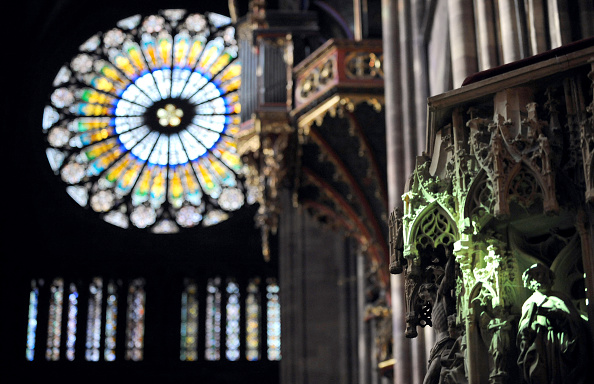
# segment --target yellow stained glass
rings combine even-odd
[[[165,34],[161,34],[158,41],[159,53],[159,60],[162,66],[170,67],[171,63],[171,53],[172,45],[171,36]]]
[[[146,70],[146,65],[142,56],[139,45],[127,42],[124,47],[127,54],[136,68],[137,68],[140,74]]]
[[[150,191],[150,199],[151,203],[155,206],[159,206],[165,199],[165,191],[166,187],[165,182],[165,176],[166,168],[160,166],[154,168],[152,179],[152,183]]]
[[[127,58],[123,55],[118,53],[113,59],[116,66],[125,73],[128,77],[132,78],[136,77],[136,71],[134,67],[132,65],[128,58]]]
[[[179,34],[176,38],[174,53],[174,62],[175,66],[180,67],[184,67],[186,64],[187,55],[189,50],[189,37],[185,34]]]
[[[204,43],[201,39],[197,39],[193,42],[188,58],[188,64],[192,67],[195,65],[198,58],[203,49]]]
[[[170,171],[172,176],[171,176],[169,184],[169,200],[172,205],[176,208],[180,208],[183,202],[184,187],[183,187],[180,175],[180,169],[181,168],[177,167]]]
[[[123,174],[119,180],[115,192],[120,195],[127,195],[131,189],[134,183],[137,179],[143,164],[135,160],[128,154],[123,161],[127,164],[134,162]]]

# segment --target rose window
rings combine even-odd
[[[54,81],[49,104],[44,108],[43,131],[48,142],[47,155],[51,167],[67,185],[65,190],[77,203],[98,213],[107,222],[125,228],[131,225],[158,233],[177,232],[180,227],[215,224],[228,218],[230,213],[242,207],[246,201],[241,159],[237,153],[235,137],[239,128],[239,105],[240,66],[234,28],[229,18],[218,14],[188,14],[183,10],[166,10],[147,17],[137,15],[120,21],[114,29],[94,35],[81,45],[78,53],[60,69]]]

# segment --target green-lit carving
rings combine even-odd
[[[552,77],[537,83],[526,83],[501,89],[488,96],[462,102],[461,95],[452,92],[452,102],[441,98],[430,120],[430,152],[417,158],[417,164],[404,194],[402,211],[396,210],[390,215],[390,272],[404,274],[406,309],[406,337],[417,337],[417,326],[431,325],[436,332],[436,343],[431,353],[425,383],[436,383],[583,383],[585,370],[593,366],[592,344],[593,312],[586,304],[588,296],[592,300],[594,287],[587,293],[588,261],[594,267],[594,241],[589,225],[594,222],[593,203],[594,103],[584,105],[587,77],[582,69],[581,79]],[[456,304],[454,309],[444,310],[444,299]],[[557,273],[554,291],[549,274]],[[589,78],[594,80],[594,70],[590,70]],[[456,262],[446,268],[447,260]]]
[[[530,383],[585,383],[592,378],[587,376],[587,366],[592,364],[587,325],[569,299],[560,293],[551,290],[555,273],[542,264],[536,263],[524,272],[523,277],[524,286],[534,292],[523,304],[517,340],[519,350],[518,365],[524,380]]]

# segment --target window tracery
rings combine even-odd
[[[51,167],[67,185],[66,191],[77,203],[98,213],[106,221],[121,228],[136,227],[158,233],[171,233],[200,224],[208,226],[227,219],[230,213],[242,207],[245,202],[241,160],[236,150],[235,136],[239,128],[239,91],[241,66],[239,62],[235,30],[230,18],[213,13],[189,14],[184,10],[164,10],[155,15],[146,16],[136,15],[120,21],[115,28],[96,34],[81,45],[78,54],[59,71],[54,81],[49,103],[45,108],[42,126],[48,145],[46,152]]]

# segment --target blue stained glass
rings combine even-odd
[[[267,287],[267,345],[267,354],[269,360],[281,360],[281,333],[280,312],[279,287],[274,279],[269,279]]]
[[[227,285],[226,326],[226,356],[228,360],[235,361],[239,359],[240,336],[239,338],[240,329],[239,325],[240,319],[240,307],[239,298],[240,300],[239,286],[234,281],[230,281]]]
[[[26,359],[29,361],[33,361],[34,357],[35,349],[36,336],[37,322],[38,306],[39,292],[38,284],[37,280],[32,280],[31,285],[31,289],[29,297],[29,306],[28,319],[27,332],[26,355]]]
[[[68,298],[68,302],[67,345],[66,355],[68,360],[72,362],[75,358],[75,349],[76,337],[77,325],[78,303],[78,292],[75,284],[70,284],[70,289]]]

